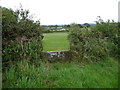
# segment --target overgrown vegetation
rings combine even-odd
[[[111,55],[119,58],[118,50],[119,52],[120,50],[118,47],[119,46],[118,41],[120,38],[120,34],[119,30],[120,32],[120,27],[118,27],[120,24],[120,23],[112,22],[109,21],[105,22],[103,20],[101,21],[100,22],[101,18],[95,23],[97,23],[96,25],[90,28],[87,28],[81,29],[77,26],[79,25],[73,24],[72,24],[70,29],[70,33],[68,37],[69,38],[70,46],[71,51],[75,52],[77,55],[78,59],[82,60],[86,60],[93,61],[100,60]]]
[[[3,88],[117,88],[118,86],[118,65],[117,61],[112,59],[113,58],[107,58],[104,60],[100,61],[93,64],[86,62],[75,62],[75,61],[70,63],[66,62],[62,62],[50,63],[39,62],[39,64],[36,68],[36,65],[32,64],[30,64],[27,62],[26,61],[18,62],[4,73],[3,76]]]
[[[41,52],[43,49],[42,44],[42,40],[43,38],[44,51],[67,49],[69,45],[67,41],[67,33],[53,33],[45,34],[45,38],[42,34],[42,29],[39,21],[35,21],[30,18],[28,10],[23,10],[21,7],[19,10],[15,11],[5,8],[1,7],[2,11],[3,11],[2,18],[2,30],[3,28],[2,35],[2,41],[3,39],[2,46],[3,44],[2,50],[3,74],[3,87],[6,88],[117,88],[118,86],[118,63],[116,59],[116,58],[120,59],[119,53],[120,51],[119,46],[120,46],[118,41],[120,40],[120,23],[117,23],[113,21],[111,23],[110,21],[104,22],[99,16],[99,20],[97,21],[95,26],[90,26],[88,23],[84,24],[85,27],[80,27],[82,26],[77,24],[73,24],[69,27],[68,40],[69,38],[70,48],[71,52],[73,52],[73,56],[74,57],[69,60],[62,60],[57,62],[53,62],[51,63],[42,59],[42,55]],[[108,58],[110,57],[115,57],[113,58]],[[98,62],[93,62],[95,61],[100,61]]]
[[[34,61],[39,58],[39,60],[41,56],[40,55],[42,54],[40,54],[42,50],[42,42],[41,44],[42,38],[42,33],[39,20],[35,22],[30,18],[29,17],[29,12],[28,10],[24,10],[21,8],[15,12],[13,10],[1,7],[2,9],[2,39],[3,43],[2,43],[3,61],[3,67],[9,67],[7,66],[13,63],[13,62],[17,60],[18,61],[29,58],[30,59]]]

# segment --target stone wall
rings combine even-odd
[[[52,51],[42,52],[44,59],[45,57],[48,61],[52,61],[62,59],[70,60],[72,55],[71,51],[67,51],[63,50],[65,51]]]

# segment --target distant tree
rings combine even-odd
[[[82,24],[87,28],[91,27],[90,26],[90,24],[86,23]]]
[[[84,27],[80,24],[77,25],[81,28],[82,28]]]
[[[58,25],[54,25],[55,29],[57,29]]]
[[[71,25],[67,25],[67,28],[71,27],[69,26]]]

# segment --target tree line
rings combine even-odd
[[[68,32],[71,25],[72,24],[67,24],[63,25],[41,25],[42,28],[43,26],[43,33],[47,33],[56,32]],[[78,28],[88,28],[92,25],[88,23],[83,23],[85,24],[76,24],[80,27]]]

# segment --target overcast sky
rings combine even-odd
[[[96,22],[96,17],[99,16],[101,16],[104,21],[109,20],[107,19],[118,21],[118,1],[120,1],[120,0],[1,0],[1,6],[9,8],[12,8],[14,10],[18,8],[19,8],[21,2],[23,9],[29,9],[29,10],[31,14],[35,14],[35,20],[41,19],[40,20],[41,24],[44,25],[62,24],[69,24],[74,22],[75,23],[94,23],[95,20]]]

